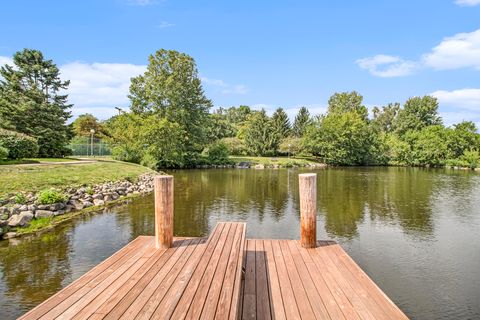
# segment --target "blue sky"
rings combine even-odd
[[[216,106],[248,105],[269,110],[282,106],[293,116],[301,105],[308,106],[313,114],[324,112],[329,96],[336,92],[356,90],[364,96],[364,102],[368,107],[394,102],[403,102],[411,96],[433,94],[439,98],[441,112],[446,124],[472,119],[480,126],[480,0],[352,1],[188,1],[158,0],[52,1],[3,1],[0,25],[0,64],[9,63],[13,53],[26,47],[38,49],[60,66],[63,78],[71,80],[70,99],[75,105],[73,115],[89,112],[104,120],[115,113],[115,106],[127,107],[129,79],[144,70],[148,55],[161,48],[173,49],[187,53],[195,58],[207,95]]]

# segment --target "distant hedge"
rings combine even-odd
[[[39,149],[39,147],[36,139],[24,134],[13,131],[2,129],[0,129],[0,146],[7,148],[9,152],[7,157],[10,159],[17,159],[33,157],[37,156]]]

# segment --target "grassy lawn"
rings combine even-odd
[[[249,162],[254,165],[256,164],[271,165],[277,164],[281,166],[291,166],[293,165],[302,166],[313,163],[318,163],[310,159],[303,158],[283,157],[264,157],[242,156],[230,156],[231,160],[237,163],[242,162]]]
[[[77,161],[80,159],[76,158],[26,158],[28,159],[10,160],[0,160],[0,165],[24,164],[48,163],[55,163],[62,162]]]
[[[142,166],[134,164],[121,162],[100,161],[96,163],[92,163],[63,165],[62,164],[35,166],[0,166],[0,198],[10,194],[14,194],[20,192],[37,192],[44,189],[53,188],[64,189],[70,187],[95,184],[128,178],[133,179],[146,172],[152,172],[152,170]]]

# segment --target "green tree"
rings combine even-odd
[[[248,120],[246,129],[245,130],[245,143],[250,153],[257,156],[267,156],[276,154],[279,143],[279,138],[274,129],[272,121],[267,115],[264,109],[251,115],[250,119]]]
[[[205,96],[194,59],[186,54],[171,50],[160,49],[154,54],[149,56],[149,62],[146,72],[142,75],[132,78],[130,88],[131,110],[136,114],[154,114],[161,118],[165,118],[170,122],[177,123],[185,133],[186,152],[198,154],[204,148],[207,139],[209,110],[212,105],[211,101]]]
[[[452,154],[452,158],[458,158],[462,156],[465,151],[474,150],[480,150],[480,136],[477,132],[476,124],[470,121],[465,121],[455,125],[453,129],[449,130],[448,139],[448,147]]]
[[[102,137],[106,135],[105,129],[102,123],[99,122],[97,118],[91,114],[87,113],[79,116],[75,120],[72,124],[73,132],[76,136],[84,137],[91,135],[91,130],[94,129],[94,137]]]
[[[368,111],[366,107],[362,105],[363,97],[355,91],[350,92],[335,93],[329,98],[328,105],[328,113],[339,113],[354,112],[359,114],[363,119],[367,119]]]
[[[68,87],[69,81],[61,81],[59,70],[52,60],[46,60],[39,50],[25,49],[14,54],[13,59],[14,66],[6,65],[0,68],[0,127],[21,132],[37,139],[39,147],[39,156],[44,157],[61,156],[67,152],[66,145],[70,137],[69,127],[65,123],[71,116],[68,110],[73,106],[67,103],[68,95],[63,93]]]
[[[307,131],[304,137],[303,143],[306,150],[316,156],[323,158],[326,163],[336,165],[362,165],[371,163],[371,150],[374,143],[373,135],[368,124],[358,112],[344,112],[342,113],[334,112],[318,119]]]
[[[428,95],[423,97],[414,97],[407,100],[404,106],[404,108],[399,110],[394,124],[395,130],[398,134],[402,135],[411,130],[419,131],[428,126],[438,125],[442,125],[442,120],[438,113],[438,102],[436,98]]]
[[[209,115],[208,128],[208,140],[213,141],[229,137],[236,137],[237,129],[234,124],[229,121],[227,117],[226,113],[224,109],[220,108],[213,113]]]
[[[272,121],[275,132],[278,134],[280,139],[281,139],[285,138],[289,136],[291,132],[291,127],[289,119],[287,114],[284,110],[283,108],[277,108],[275,112],[273,113],[272,117]]]
[[[396,120],[396,118],[400,109],[400,103],[390,103],[386,106],[383,106],[382,109],[375,106],[373,109],[373,116],[372,125],[374,129],[378,132],[383,132],[388,133],[393,131],[393,126]]]
[[[308,109],[305,107],[301,107],[299,111],[294,120],[293,128],[293,132],[294,136],[298,137],[302,137],[305,132],[306,128],[310,125],[312,121]]]
[[[409,143],[411,147],[408,165],[433,166],[440,166],[445,164],[447,159],[452,156],[448,146],[448,129],[447,129],[441,125],[431,125],[433,126],[428,126],[419,131],[411,130],[405,134],[405,141]]]

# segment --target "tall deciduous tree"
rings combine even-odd
[[[132,78],[130,89],[131,110],[137,114],[148,114],[152,113],[171,122],[177,123],[186,134],[186,152],[201,152],[206,142],[208,112],[212,105],[211,101],[205,96],[194,59],[186,54],[171,50],[161,49],[149,57],[149,63],[146,72],[142,75]]]
[[[329,98],[328,105],[328,113],[339,113],[354,112],[360,115],[363,119],[367,119],[368,111],[366,107],[362,104],[363,100],[363,96],[354,91],[350,92],[335,93]]]
[[[91,114],[87,113],[79,116],[75,120],[72,124],[73,129],[75,136],[90,136],[92,128],[94,131],[94,137],[101,137],[105,135],[105,130],[103,124],[99,122],[97,118]]]
[[[293,126],[293,132],[294,136],[299,137],[303,136],[304,133],[307,127],[311,122],[310,114],[307,108],[305,107],[301,107],[298,113],[295,118]]]
[[[0,68],[0,111],[1,127],[17,131],[37,138],[39,146],[39,155],[43,157],[60,156],[66,152],[65,146],[69,139],[70,133],[66,122],[71,116],[69,110],[72,106],[68,102],[68,95],[64,93],[68,86],[70,81],[61,81],[59,70],[52,60],[46,60],[39,50],[25,49],[14,54],[13,59],[14,66],[6,65]]]
[[[372,125],[375,130],[386,133],[392,132],[395,121],[397,116],[400,109],[400,103],[390,103],[386,106],[383,106],[382,109],[375,107],[373,109],[373,116]]]
[[[428,95],[421,97],[414,97],[407,100],[404,106],[404,108],[399,110],[398,115],[394,124],[395,130],[398,134],[402,135],[411,130],[418,131],[428,126],[437,125],[442,125],[442,120],[438,113],[438,102],[436,98]]]

